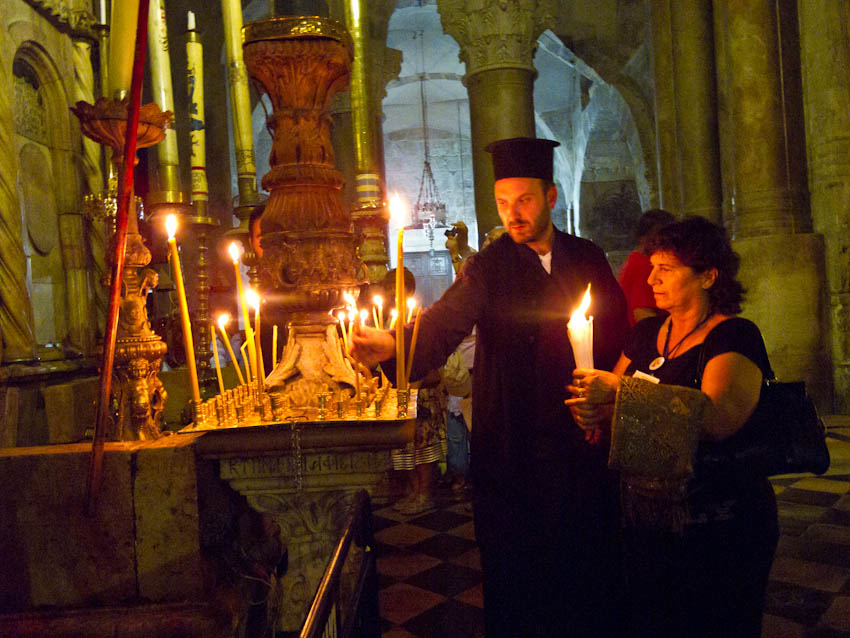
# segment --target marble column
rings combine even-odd
[[[811,211],[814,229],[826,237],[826,276],[828,287],[836,411],[843,414],[850,414],[850,112],[847,106],[850,102],[850,39],[847,28],[850,23],[850,5],[829,0],[800,0],[799,16],[806,128],[809,147],[809,181],[811,192]]]
[[[671,28],[670,0],[650,0],[652,38],[656,139],[656,152],[659,206],[677,214],[683,208],[682,199],[681,174],[678,151],[676,119],[676,105],[674,84],[672,35]]]
[[[557,9],[555,0],[524,1],[506,3],[498,0],[483,0],[474,4],[461,0],[436,0],[444,31],[455,39],[460,47],[460,57],[466,66],[465,82],[469,99],[475,201],[479,237],[484,237],[491,228],[500,224],[493,193],[494,181],[490,156],[483,148],[492,141],[519,136],[535,137],[533,97],[533,83],[536,76],[533,60],[537,39],[544,29],[553,25]]]
[[[682,203],[680,211],[682,215],[699,215],[721,224],[721,186],[714,63],[713,29],[711,0],[697,0],[692,2],[671,2],[669,6],[671,30],[671,48],[673,65],[678,156],[680,165]]]
[[[26,259],[21,241],[22,233],[21,211],[17,195],[15,180],[18,168],[16,155],[12,152],[14,136],[12,91],[0,91],[0,149],[5,149],[0,154],[0,256],[0,355],[3,363],[25,360],[32,360],[35,356],[35,341],[32,309],[26,282]],[[2,60],[9,63],[3,68],[11,68],[11,58]]]
[[[804,176],[789,156],[800,151],[792,142],[801,138],[794,131],[802,122],[787,116],[794,108],[786,101],[790,93],[784,81],[780,42],[788,35],[779,31],[788,28],[789,20],[778,21],[777,10],[789,11],[789,3],[775,3],[768,0],[714,0],[716,32],[723,40],[720,49],[725,52],[718,81],[727,93],[729,110],[720,114],[724,120],[721,143],[731,150],[730,172],[723,175],[730,214],[727,227],[731,232],[734,247],[741,257],[741,279],[748,292],[744,313],[761,327],[776,375],[783,380],[805,379],[818,404],[825,409],[831,408],[832,383],[828,354],[826,350],[825,309],[820,291],[824,281],[823,236],[809,232],[811,227],[804,187]]]

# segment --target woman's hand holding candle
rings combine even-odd
[[[610,372],[592,369],[579,368],[574,370],[571,384],[566,386],[566,390],[571,393],[574,397],[563,401],[569,408],[576,424],[584,430],[586,440],[594,444],[599,441],[601,434],[600,426],[610,422],[613,413],[614,403],[620,380],[618,376]]]

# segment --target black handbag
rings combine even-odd
[[[813,401],[806,391],[804,382],[782,382],[772,379],[765,379],[762,385],[759,401],[754,412],[737,433],[722,441],[701,441],[697,453],[697,465],[701,471],[754,476],[772,476],[795,473],[823,474],[830,466],[830,457],[826,442],[826,429]],[[703,365],[699,365],[700,377]]]

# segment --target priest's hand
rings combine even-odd
[[[352,332],[350,354],[368,368],[373,368],[379,363],[395,356],[395,338],[391,332],[368,327],[355,324]]]

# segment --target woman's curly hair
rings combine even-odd
[[[698,216],[691,216],[672,223],[660,229],[652,239],[649,247],[650,254],[661,251],[672,253],[684,264],[699,274],[716,267],[718,275],[713,285],[708,290],[710,312],[731,315],[740,313],[745,290],[741,283],[736,279],[740,261],[739,255],[734,251],[723,229],[706,219]]]

